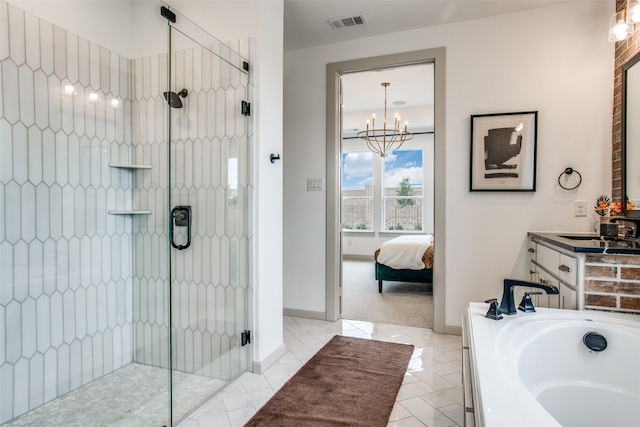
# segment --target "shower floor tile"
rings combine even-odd
[[[159,427],[168,425],[168,369],[133,363],[73,391],[7,423],[2,426],[80,426]],[[174,420],[179,420],[228,383],[224,381],[181,372],[173,372],[173,382]]]

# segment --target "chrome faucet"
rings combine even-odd
[[[504,289],[500,307],[500,312],[509,315],[516,314],[517,312],[515,305],[513,293],[514,289],[513,288],[517,286],[521,286],[542,289],[548,294],[559,294],[559,291],[557,287],[533,282],[510,279],[504,279]]]

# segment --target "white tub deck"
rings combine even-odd
[[[619,427],[638,426],[637,409],[640,405],[640,372],[637,368],[637,356],[640,352],[640,317],[590,311],[574,311],[538,308],[536,313],[519,313],[496,321],[484,317],[488,309],[488,303],[471,303],[468,310],[469,343],[473,378],[476,416],[476,427],[510,427],[516,425],[523,427],[581,427],[609,425]],[[600,333],[607,339],[608,345],[603,352],[592,352],[582,342],[583,335],[592,331]]]

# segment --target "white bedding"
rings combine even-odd
[[[422,258],[426,250],[432,243],[433,239],[432,235],[406,235],[392,239],[382,244],[377,259],[378,262],[394,269],[402,269],[421,270],[426,268]]]

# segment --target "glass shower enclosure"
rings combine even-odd
[[[133,21],[129,40],[138,48],[122,53],[113,42],[103,44],[56,21],[56,14],[0,0],[0,425],[97,425],[166,426],[175,424],[249,367],[247,323],[250,231],[248,227],[251,147],[250,122],[242,107],[252,97],[246,40],[223,44],[175,10],[158,1],[112,2],[115,8],[125,6]],[[98,13],[89,13],[93,20],[107,19]]]

